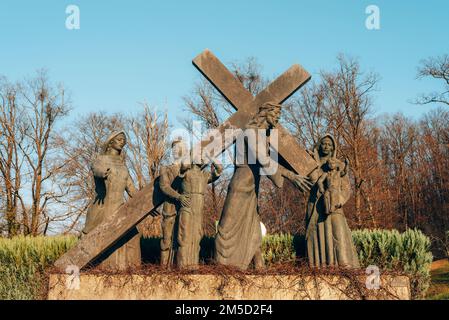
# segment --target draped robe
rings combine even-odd
[[[243,158],[243,164],[235,164],[235,170],[229,185],[227,194],[218,227],[218,231],[215,240],[215,258],[218,264],[233,266],[244,270],[248,268],[253,259],[258,254],[261,260],[261,251],[262,239],[260,217],[258,211],[258,199],[260,179],[261,177],[260,170],[262,166],[259,159],[253,164],[248,163],[248,139],[245,138],[245,144],[243,150],[243,155],[238,154],[241,152],[237,147],[236,155],[236,159]],[[282,168],[279,164],[278,168],[274,174],[268,176],[278,188],[283,185]]]

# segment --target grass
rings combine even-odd
[[[46,282],[45,269],[51,265],[58,257],[72,247],[77,241],[75,237],[67,236],[45,237],[25,237],[22,236],[11,239],[0,238],[0,300],[9,299],[16,299],[20,300],[29,299],[40,299],[45,292]]]
[[[432,266],[431,275],[432,281],[429,289],[427,293],[426,299],[433,300],[449,300],[449,260],[445,259],[443,260],[439,260],[434,262]]]

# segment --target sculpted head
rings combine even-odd
[[[114,137],[110,143],[110,148],[112,148],[118,151],[121,151],[124,147],[126,144],[126,137],[124,133],[121,133]]]
[[[176,162],[180,160],[189,153],[187,151],[187,146],[185,142],[181,139],[175,139],[172,143],[172,151],[171,149],[173,160]]]
[[[338,163],[336,159],[335,158],[331,158],[327,161],[327,165],[330,170],[335,170],[339,169]]]
[[[119,131],[111,134],[106,141],[104,146],[103,151],[106,154],[121,154],[123,149],[126,144],[127,140],[125,133],[123,131]]]
[[[321,139],[319,148],[320,156],[325,157],[332,156],[332,155],[335,150],[335,146],[333,140],[329,137],[327,136],[322,139]]]
[[[274,127],[278,124],[281,113],[281,105],[271,102],[267,102],[260,106],[258,112],[254,117],[249,123],[249,127],[261,129],[269,129]]]
[[[275,127],[279,121],[279,120],[281,113],[281,105],[269,102],[263,105],[261,109],[261,113],[265,113],[266,117],[266,120],[269,127]]]

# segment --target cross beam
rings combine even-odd
[[[311,79],[310,74],[299,65],[295,64],[286,71],[255,97],[246,89],[243,85],[219,60],[211,51],[205,50],[192,61],[194,65],[237,111],[226,122],[232,122],[236,118],[244,118],[246,121],[257,112],[259,106],[266,102],[272,102],[280,104],[286,100]],[[276,127],[278,130],[278,141],[277,152],[296,172],[304,175],[310,173],[317,164],[304,149],[300,147],[296,140],[280,123]],[[238,127],[242,128],[240,122]]]
[[[224,135],[226,128],[237,128],[244,129],[248,123],[257,112],[259,106],[266,102],[282,103],[310,79],[310,75],[299,65],[294,65],[286,71],[255,97],[249,92],[242,85],[210,51],[206,50],[194,59],[193,63],[198,69],[227,100],[237,111],[226,120],[217,130]],[[112,246],[151,213],[155,209],[163,203],[164,198],[158,187],[158,178],[156,180],[139,191],[104,222],[82,238],[77,245],[62,256],[55,262],[55,266],[64,273],[69,266],[75,266],[81,269],[93,261],[105,251]],[[278,125],[279,132],[278,153],[297,173],[307,174],[314,168],[315,162],[288,132],[284,127]],[[208,155],[213,158],[218,156],[234,142],[229,141]],[[207,138],[194,147],[202,150],[211,144],[211,140]]]

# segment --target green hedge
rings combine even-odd
[[[430,248],[432,241],[420,231],[415,229],[409,229],[401,234],[395,230],[361,230],[353,231],[353,237],[362,266],[374,265],[378,266],[381,270],[396,270],[401,271],[411,276],[411,284],[412,294],[414,298],[422,298],[429,287],[430,283],[430,269],[433,258]]]
[[[295,246],[295,237],[290,234],[276,234],[263,237],[262,247],[262,251],[265,262],[267,266],[277,263],[282,262],[293,262],[296,260],[297,254]]]
[[[34,238],[22,237],[11,239],[0,239],[0,299],[35,299],[41,297],[42,291],[45,287],[44,270],[56,260],[59,256],[70,248],[76,243],[77,239],[73,236],[39,237]],[[360,230],[352,232],[362,267],[370,265],[377,265],[382,271],[389,270],[402,271],[412,276],[412,289],[414,297],[421,297],[428,287],[430,278],[430,265],[432,261],[432,255],[430,251],[430,239],[418,230],[409,230],[403,233],[393,230]],[[262,248],[265,261],[268,266],[278,263],[294,263],[296,259],[305,257],[305,243],[303,235],[277,234],[264,237]],[[160,238],[143,238],[141,242],[143,261],[147,263],[158,263]],[[214,246],[214,238],[204,237],[201,243],[201,261],[208,262],[213,258]]]

